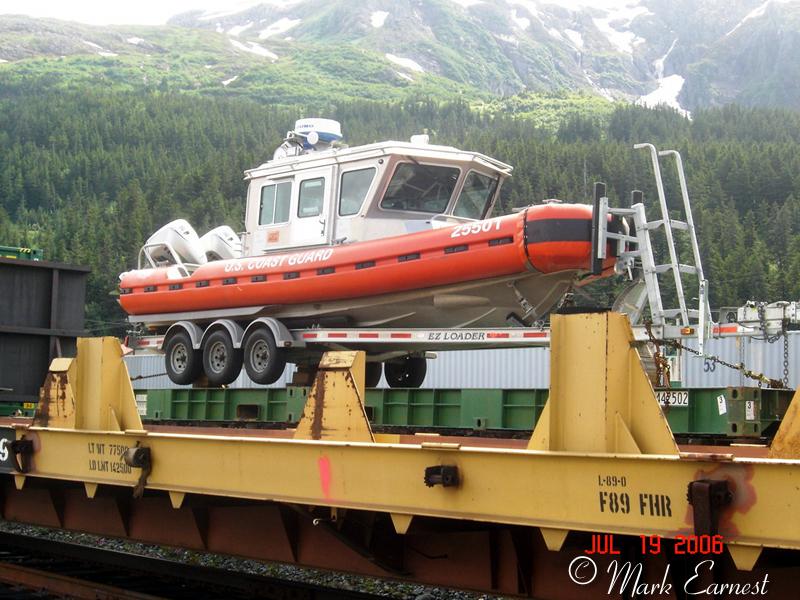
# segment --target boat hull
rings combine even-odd
[[[494,326],[504,324],[509,312],[521,312],[518,292],[534,307],[534,314],[542,314],[551,308],[576,279],[588,270],[591,251],[591,207],[585,205],[549,204],[529,208],[513,215],[383,239],[209,263],[196,269],[190,276],[182,276],[175,267],[131,271],[121,275],[121,306],[136,321],[152,322],[142,316],[196,313],[202,318],[212,319],[215,310],[255,307],[260,313],[303,323],[326,317],[348,319],[353,326]],[[612,257],[603,266],[608,269],[614,266]]]

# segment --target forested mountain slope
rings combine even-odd
[[[48,258],[91,266],[89,315],[95,330],[121,332],[123,319],[114,297],[118,272],[134,267],[138,249],[151,232],[172,218],[185,217],[202,233],[221,223],[242,230],[245,186],[241,171],[265,161],[303,110],[271,107],[251,101],[164,93],[126,93],[91,90],[21,94],[18,90],[0,95],[0,243],[43,247]],[[428,127],[434,143],[451,144],[487,153],[515,166],[514,176],[503,190],[502,210],[555,197],[570,201],[587,201],[593,180],[607,181],[611,196],[621,203],[632,189],[642,189],[652,204],[656,196],[646,155],[632,150],[633,142],[646,141],[681,150],[684,155],[714,307],[738,304],[748,299],[797,298],[800,294],[800,137],[800,114],[783,110],[729,108],[698,111],[691,122],[672,111],[620,106],[603,117],[570,116],[556,128],[536,127],[531,120],[475,111],[463,102],[412,101],[390,104],[368,102],[342,103],[325,116],[341,120],[348,144],[405,138]],[[677,191],[674,176],[667,179],[669,189]]]

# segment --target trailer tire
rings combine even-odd
[[[273,334],[267,327],[260,327],[249,333],[244,343],[244,368],[249,378],[255,383],[264,385],[274,383],[282,376],[287,362],[284,351],[278,348]]]
[[[213,385],[226,385],[231,383],[238,377],[242,367],[242,349],[235,349],[230,335],[226,329],[219,329],[212,332],[203,343],[203,368],[209,382]]]
[[[418,388],[423,382],[425,378],[427,369],[427,363],[426,359],[422,357],[407,356],[400,360],[395,362],[387,362],[384,368],[384,372],[388,385],[393,388]]]
[[[202,372],[203,364],[201,352],[194,349],[189,334],[183,330],[179,330],[169,337],[164,345],[165,370],[170,380],[177,385],[190,385],[199,378]]]
[[[365,365],[365,387],[370,388],[376,387],[380,382],[383,371],[383,364],[380,362],[367,362]]]

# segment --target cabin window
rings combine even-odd
[[[320,215],[322,211],[324,195],[324,178],[317,178],[306,180],[301,182],[300,186],[298,206],[298,216],[302,218]]]
[[[375,175],[376,169],[372,167],[363,169],[344,172],[341,177],[339,209],[339,216],[345,216],[353,215],[358,213],[365,199]]]
[[[447,206],[451,197],[460,173],[459,169],[450,167],[427,165],[416,163],[402,163],[397,166],[380,205],[384,209],[420,212],[436,214],[443,213]]]
[[[484,218],[498,185],[498,178],[493,178],[487,175],[479,173],[475,171],[471,171],[467,176],[456,204],[453,214],[455,216],[473,219],[480,219]]]
[[[268,225],[288,222],[290,210],[291,192],[291,182],[282,182],[284,183],[272,184],[262,187],[261,192],[259,219],[259,225]]]

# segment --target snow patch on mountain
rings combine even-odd
[[[293,19],[284,17],[268,26],[268,27],[259,32],[259,39],[265,39],[271,36],[281,34],[297,26],[301,21],[301,19]]]
[[[629,28],[634,19],[641,16],[652,14],[646,7],[640,5],[634,0],[616,8],[609,10],[604,18],[593,18],[593,22],[599,31],[604,34],[609,41],[617,50],[632,55],[634,46],[645,42],[644,38],[639,37]]]
[[[4,59],[0,59],[0,63],[5,63],[10,62]]]
[[[477,4],[481,4],[484,0],[452,0],[450,1],[464,8],[468,8],[472,6]]]
[[[664,77],[666,61],[675,48],[679,38],[675,38],[665,54],[653,62],[653,68],[658,84],[658,88],[652,92],[639,98],[635,103],[651,108],[661,105],[665,105],[675,109],[681,114],[687,117],[691,117],[690,112],[684,109],[678,102],[678,97],[682,89],[685,82],[684,77],[675,74]]]
[[[119,54],[107,50],[102,46],[93,42],[85,40],[80,40],[85,44],[96,50],[98,55],[105,57],[115,57]]]
[[[141,44],[146,41],[142,38],[136,37],[131,37],[126,39],[126,42],[137,46]]]
[[[239,36],[243,32],[250,28],[254,25],[254,21],[250,21],[243,25],[239,25],[232,27],[227,31],[228,35],[233,36]]]
[[[511,11],[511,17],[515,24],[521,29],[526,30],[530,25],[530,19],[524,17],[518,16],[517,10],[515,9]]]
[[[562,41],[566,41],[564,37],[561,33],[561,32],[556,29],[551,27],[547,30],[550,36],[554,38]]]
[[[395,71],[395,74],[399,77],[406,80],[412,82],[416,81],[412,77],[406,74]]]
[[[395,64],[402,67],[412,71],[423,73],[424,69],[420,64],[411,59],[397,56],[392,54],[385,54],[386,59]]]
[[[654,71],[658,80],[663,79],[664,75],[664,68],[666,60],[674,49],[677,42],[679,38],[675,38],[666,53],[661,57],[653,62]]]
[[[229,79],[221,81],[222,85],[226,87],[238,79],[239,75],[236,75]]]
[[[230,39],[231,44],[238,49],[247,52],[271,59],[273,61],[277,60],[280,57],[274,53],[254,42],[247,42],[247,45],[238,41],[239,40]]]
[[[602,97],[609,101],[614,101],[615,99],[610,90],[599,85],[589,76],[588,71],[584,69],[583,72],[585,78],[592,88],[597,93]]]
[[[583,38],[581,33],[577,31],[570,29],[565,29],[564,33],[572,44],[574,46],[579,49],[583,49],[584,43]]]
[[[765,2],[756,8],[751,11],[746,15],[729,31],[725,34],[725,38],[731,35],[740,28],[743,24],[752,19],[757,18],[764,15],[769,4],[771,4],[771,0],[766,0]]]
[[[509,0],[508,3],[512,5],[516,5],[522,7],[528,14],[539,22],[543,28],[548,29],[548,25],[546,24],[539,11],[537,2],[533,0]],[[527,30],[527,26],[522,28]],[[526,20],[530,23],[529,19]]]
[[[644,42],[645,40],[629,30],[619,30],[611,26],[612,18],[601,19],[595,17],[593,21],[598,30],[605,35],[608,40],[618,51],[632,55],[634,46]]]
[[[659,79],[659,87],[651,93],[641,97],[636,103],[650,108],[654,108],[660,105],[665,105],[675,109],[681,114],[687,117],[691,117],[690,112],[682,108],[677,100],[685,81],[684,77],[675,74]]]
[[[519,40],[515,37],[511,35],[497,34],[496,37],[501,40],[508,43],[515,45],[513,46],[518,46],[519,44]]]
[[[384,11],[376,11],[370,14],[370,20],[372,27],[377,28],[383,27],[385,21],[389,14],[388,12]]]

